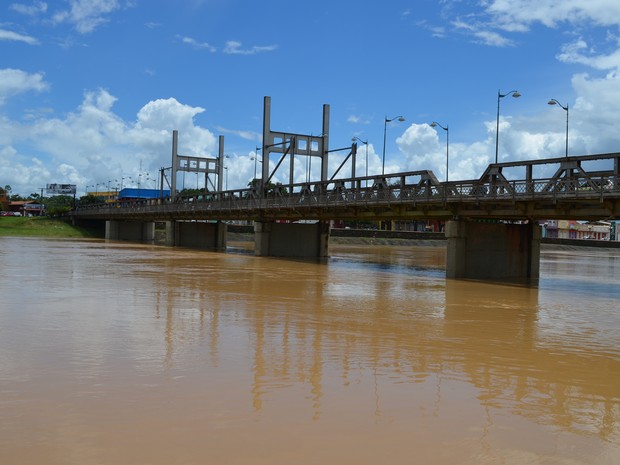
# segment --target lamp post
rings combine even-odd
[[[522,95],[516,90],[511,91],[502,95],[498,89],[497,110],[496,133],[495,161],[496,165],[498,162],[498,148],[499,126],[500,102],[501,98],[503,98],[507,96],[512,95],[513,98],[517,98]]]
[[[120,187],[121,191],[123,188],[125,178],[126,179],[133,181],[131,176],[122,176],[121,178]]]
[[[445,131],[446,131],[446,182],[447,184],[449,178],[448,174],[449,164],[449,127],[447,124],[444,128],[441,124],[434,121],[431,123],[431,127],[439,127]]]
[[[261,147],[256,147],[255,150],[255,154],[253,158],[255,163],[254,164],[254,177],[253,179],[255,180],[257,176],[257,169],[258,155],[258,151],[261,150]],[[262,164],[262,161],[261,162]]]
[[[228,178],[228,167],[226,166],[224,166],[225,174],[225,191],[227,190]]]
[[[365,145],[365,177],[367,178],[368,176],[368,140],[364,141],[363,140],[356,136],[352,138],[352,142],[358,141]],[[366,179],[366,187],[369,179]]]
[[[549,106],[550,105],[559,105],[562,109],[566,111],[566,133],[565,152],[565,156],[567,159],[568,155],[568,151],[569,129],[569,107],[568,102],[565,107],[558,101],[556,99],[552,99],[548,101]]]
[[[387,124],[392,121],[397,120],[401,122],[405,121],[405,118],[402,116],[398,116],[391,118],[387,119],[387,115],[384,120],[384,138],[383,143],[382,164],[382,175],[384,174],[385,162],[386,139]]]

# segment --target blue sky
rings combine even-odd
[[[432,169],[440,180],[445,179],[446,133],[431,121],[450,127],[450,180],[478,178],[495,156],[497,93],[519,90],[521,98],[501,98],[499,150],[500,162],[563,156],[565,149],[566,111],[546,104],[552,98],[569,107],[569,150],[571,155],[612,152],[620,150],[620,119],[615,108],[620,104],[620,3],[615,0],[389,0],[385,2],[248,0],[70,0],[9,2],[0,5],[0,185],[11,185],[14,193],[26,195],[50,183],[77,184],[79,196],[96,184],[118,186],[122,177],[126,186],[136,179],[155,179],[159,168],[170,166],[172,130],[179,130],[179,154],[215,157],[218,135],[225,135],[229,188],[244,188],[253,176],[255,147],[261,143],[263,96],[272,98],[272,130],[320,135],[323,104],[330,104],[330,148],[344,147],[356,136],[369,142],[368,174],[381,173],[384,119],[402,115],[407,120],[387,125],[386,172]],[[299,159],[296,176],[305,181],[305,163]],[[340,153],[330,159],[330,174],[341,162]],[[365,173],[365,156],[358,157],[357,173]]]

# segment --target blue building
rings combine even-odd
[[[118,200],[139,199],[147,199],[166,198],[170,197],[170,190],[165,190],[161,191],[158,189],[134,188],[125,188],[120,190],[118,194]]]

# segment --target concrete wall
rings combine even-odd
[[[226,223],[220,222],[189,222],[178,221],[169,223],[166,228],[168,240],[174,236],[174,243],[166,242],[169,244],[183,247],[213,250],[225,250],[226,246],[226,237],[227,227]]]
[[[446,267],[446,277],[457,279],[508,280],[539,279],[539,269],[541,231],[539,226],[531,223],[523,224],[485,223],[458,221],[449,221],[446,226],[446,237],[448,241]]]
[[[323,258],[328,256],[329,223],[325,222],[311,223],[295,223],[255,222],[255,255],[300,258]]]

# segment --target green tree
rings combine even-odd
[[[69,211],[73,208],[74,204],[74,198],[70,196],[64,195],[56,195],[45,199],[45,208],[49,216],[60,216]]]
[[[100,197],[93,194],[89,194],[79,198],[79,202],[78,203],[80,206],[93,205],[104,203],[103,199]]]

